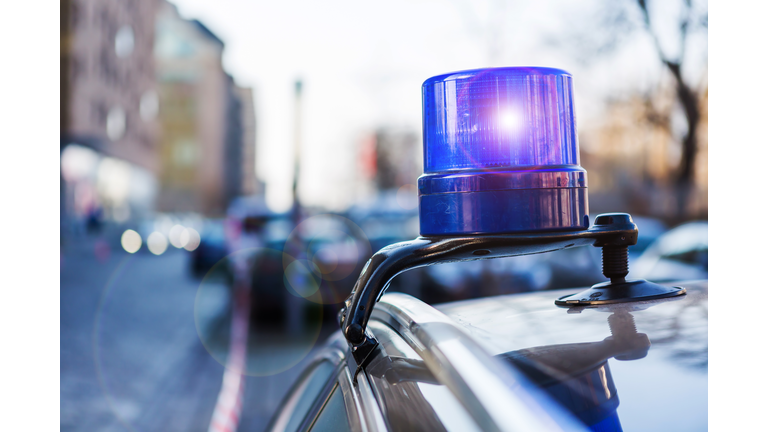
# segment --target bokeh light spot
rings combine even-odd
[[[187,243],[182,247],[188,251],[194,251],[199,245],[201,241],[201,238],[199,234],[195,229],[191,228],[187,228],[186,231],[189,237]]]
[[[181,248],[185,245],[181,241],[181,235],[183,231],[184,233],[185,228],[178,224],[173,225],[169,231],[169,235],[168,237],[171,244],[172,245],[177,248]]]
[[[121,239],[121,245],[125,251],[132,254],[137,252],[140,248],[142,244],[142,240],[140,234],[134,230],[128,229],[122,234]]]
[[[168,242],[165,236],[159,232],[155,231],[150,234],[147,239],[147,246],[151,253],[155,255],[159,255],[163,254],[166,250],[168,246]]]
[[[179,237],[180,247],[186,247],[186,246],[189,242],[190,238],[190,234],[188,230],[188,229],[185,228],[181,233]]]

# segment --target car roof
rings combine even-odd
[[[707,427],[708,326],[707,314],[708,281],[694,281],[671,284],[687,288],[686,296],[667,299],[568,310],[555,306],[554,299],[580,290],[563,290],[501,296],[442,304],[434,306],[493,356],[504,359],[544,386],[553,386],[552,376],[564,382],[587,372],[601,362],[606,360],[619,402],[617,412],[622,425],[629,429],[646,430],[701,430]],[[650,346],[628,355],[617,354],[614,341],[633,339],[632,334],[645,335]],[[660,404],[660,399],[674,402]],[[647,415],[652,407],[654,415]],[[623,328],[615,322],[624,322]]]

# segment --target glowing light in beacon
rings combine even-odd
[[[424,174],[418,179],[418,204],[421,235],[457,235],[548,231],[558,229],[588,229],[588,216],[586,172],[579,164],[573,97],[573,80],[569,73],[560,69],[540,67],[504,67],[452,72],[427,79],[422,86],[422,99]]]
[[[168,242],[165,236],[159,232],[155,231],[150,234],[147,240],[147,244],[149,251],[155,255],[159,255],[163,254],[166,250],[168,246]]]
[[[188,236],[188,239],[186,243],[183,247],[188,251],[194,251],[199,245],[201,241],[201,238],[198,232],[194,229],[190,227],[185,230]]]
[[[502,127],[507,130],[516,130],[520,128],[521,123],[519,114],[511,110],[507,110],[501,112],[499,116],[499,122]]]
[[[142,244],[142,240],[140,235],[135,230],[128,229],[122,234],[121,239],[121,245],[125,251],[132,254],[137,252],[140,248]]]

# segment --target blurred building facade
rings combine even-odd
[[[263,186],[257,180],[255,169],[256,125],[253,92],[237,85],[222,67],[223,42],[199,21],[182,19],[175,6],[165,0],[61,0],[61,99],[60,112],[61,184],[61,222],[91,220],[123,222],[152,215],[156,212],[195,212],[220,216],[234,197],[263,193]]]
[[[236,85],[232,77],[228,77],[227,112],[227,123],[225,150],[225,197],[228,202],[239,196],[263,195],[264,185],[257,179],[255,163],[256,121],[252,89]]]
[[[238,87],[222,67],[223,42],[199,21],[183,19],[172,4],[162,0],[157,17],[157,33],[155,59],[160,104],[159,121],[162,130],[159,137],[160,191],[157,205],[159,210],[169,212],[195,211],[210,215],[222,215],[232,197],[258,192],[255,183],[255,123],[252,93]]]
[[[140,0],[129,2],[118,2],[110,0],[61,0],[61,62],[60,149],[62,153],[62,217],[84,215],[104,212],[103,217],[124,220],[138,213],[151,213],[157,188],[156,175],[159,168],[156,150],[157,123],[156,118],[158,104],[154,70],[154,22],[157,0]]]

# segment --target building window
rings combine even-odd
[[[181,167],[191,167],[195,165],[198,159],[197,146],[195,141],[188,139],[180,139],[175,144],[173,148],[173,161],[176,166]]]
[[[146,121],[150,121],[156,118],[158,113],[159,105],[159,101],[157,92],[153,90],[148,90],[141,96],[140,103],[140,114],[142,119]]]
[[[120,107],[115,107],[111,108],[107,116],[106,123],[106,129],[108,137],[113,141],[117,141],[124,136],[126,128],[126,112]]]
[[[133,51],[135,42],[133,29],[129,25],[125,25],[120,27],[116,34],[115,39],[115,51],[116,55],[120,58],[124,58],[129,56]]]

